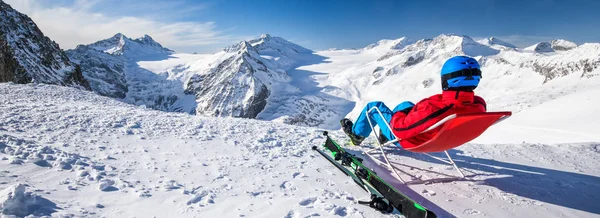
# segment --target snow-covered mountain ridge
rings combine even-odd
[[[212,116],[229,116],[255,118],[301,125],[337,128],[337,120],[350,112],[354,114],[368,101],[379,100],[396,102],[405,99],[414,101],[439,92],[439,70],[446,59],[456,55],[467,55],[475,57],[481,62],[484,70],[484,79],[477,91],[489,100],[492,109],[508,109],[516,112],[554,98],[583,88],[582,84],[594,84],[600,64],[599,43],[588,43],[575,47],[567,41],[561,40],[538,44],[536,48],[519,49],[494,37],[477,41],[465,35],[441,35],[432,39],[413,40],[403,37],[393,40],[383,40],[361,49],[313,52],[279,37],[265,34],[259,38],[238,43],[214,54],[195,55],[171,53],[158,59],[146,58],[142,51],[130,64],[141,70],[156,75],[156,80],[173,84],[174,88],[167,88],[173,97],[179,92],[180,97],[173,98],[169,101],[158,101],[170,106],[180,99],[186,99],[187,110],[168,110],[169,106],[156,107],[152,101],[129,101],[137,104],[169,111],[192,111],[197,114]],[[119,52],[121,40],[115,36],[108,45],[96,42],[97,51]],[[514,99],[528,92],[540,93],[548,98],[536,99],[527,97]],[[150,96],[161,95],[163,86],[153,86]],[[570,81],[557,87],[552,84],[560,84],[560,79]],[[492,90],[510,90],[501,94]],[[160,45],[158,51],[169,52]]]
[[[18,83],[42,83],[62,85],[78,87],[82,89],[89,89],[89,85],[82,75],[81,71],[69,61],[69,59],[56,43],[44,35],[34,22],[27,15],[20,13],[4,2],[0,0],[0,58],[0,82],[6,82],[10,81]]]
[[[136,62],[145,61],[156,61],[168,59],[174,52],[164,47],[147,35],[136,39],[129,38],[119,32],[112,37],[89,45],[80,45],[66,52],[72,61],[80,65],[84,75],[89,82],[92,90],[101,95],[122,99],[126,102],[137,105],[143,105],[147,107],[159,110],[192,113],[195,107],[193,96],[185,94],[183,82],[176,80],[169,80],[162,75],[156,74],[139,66]]]

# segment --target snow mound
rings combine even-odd
[[[577,45],[576,43],[561,39],[551,40],[550,42],[552,49],[559,51],[563,51],[570,50],[577,47]]]
[[[25,196],[25,184],[20,184],[13,185],[1,191],[0,192],[0,207],[2,214],[9,215],[25,216],[31,214],[28,209],[29,206],[35,204],[35,195],[31,195],[31,193],[27,193],[30,195]]]
[[[52,203],[47,200],[40,197],[35,194],[30,192],[26,192],[26,184],[18,183],[0,191],[0,214],[7,215],[12,215],[20,217],[23,217],[31,215],[50,215],[50,213],[55,212],[51,207],[55,207]]]

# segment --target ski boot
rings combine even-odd
[[[378,138],[379,143],[382,145],[389,141],[389,139],[380,131]]]
[[[352,130],[353,124],[353,122],[349,119],[345,118],[341,120],[340,123],[345,134],[349,136],[351,140],[351,143],[356,146],[360,145],[365,138],[365,137],[358,135],[354,134]]]

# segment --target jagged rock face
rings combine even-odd
[[[89,81],[90,86],[93,91],[101,95],[116,98],[125,98],[128,88],[124,72],[125,68],[123,60],[117,56],[108,54],[86,46],[79,46],[75,49],[66,51],[72,61],[80,65],[82,69],[84,77]]]
[[[319,58],[313,55],[312,51],[278,37],[273,37],[269,35],[262,35],[260,38],[241,43],[225,48],[225,58],[214,63],[213,68],[196,74],[189,79],[186,86],[186,94],[195,94],[197,105],[196,114],[200,114],[212,116],[226,116],[250,118],[256,118],[269,107],[276,111],[284,101],[297,102],[293,97],[288,96],[284,93],[274,93],[274,87],[288,86],[293,89],[288,83],[290,79],[287,70],[293,69],[298,60],[315,60]],[[303,113],[298,109],[291,112],[289,122],[301,122],[305,120],[295,115]],[[268,114],[276,113],[272,111]]]
[[[44,35],[33,21],[27,16],[15,10],[5,3],[0,0],[0,82],[30,83],[31,82],[53,84],[71,86],[89,90],[89,85],[80,72],[69,60],[65,53],[59,48],[58,44],[54,42]]]
[[[189,81],[186,88],[186,93],[197,95],[197,106],[196,113],[199,114],[213,116],[228,116],[248,118],[254,118],[265,108],[270,92],[265,83],[260,78],[262,74],[273,74],[256,56],[258,56],[257,50],[247,42],[243,42],[238,45],[227,49],[230,51],[237,49],[236,53],[205,74],[200,74],[192,76]]]
[[[544,84],[555,79],[575,74],[582,78],[590,78],[598,75],[597,71],[600,67],[600,44],[594,43],[590,43],[566,51],[556,52],[551,55],[545,54],[533,54],[513,52],[503,58],[499,57],[483,57],[480,61],[482,68],[496,68],[502,65],[512,66],[516,69],[530,69],[544,77],[542,84]],[[548,43],[544,46],[547,46],[551,43]],[[539,44],[534,45],[539,47]],[[533,47],[528,48],[533,50]],[[509,71],[507,74],[511,74]]]
[[[526,67],[527,66],[531,67],[534,71],[539,73],[544,76],[544,84],[554,79],[565,76],[575,73],[581,73],[581,78],[588,78],[599,75],[591,73],[600,66],[600,57],[593,59],[586,59],[564,62],[543,62],[539,63],[534,61],[526,63]]]

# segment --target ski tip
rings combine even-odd
[[[326,136],[328,136],[328,131],[323,131],[323,135]]]
[[[312,146],[312,150],[317,150],[317,146]]]

